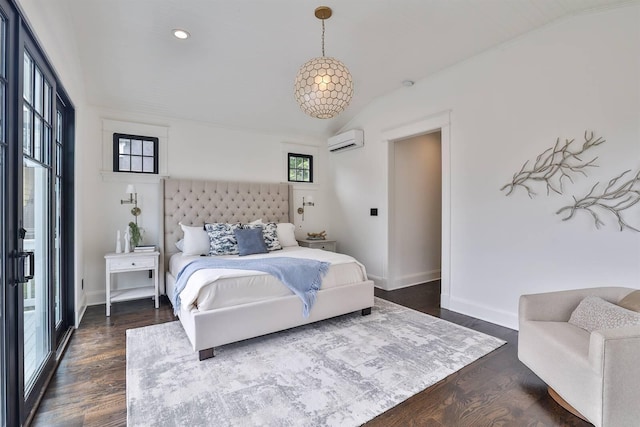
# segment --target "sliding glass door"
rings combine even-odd
[[[72,326],[74,293],[73,266],[73,108],[31,32],[11,0],[0,0],[0,237],[3,241],[0,245],[0,323],[2,335],[0,339],[0,426],[19,426],[24,424],[33,410],[55,366],[57,352]]]
[[[23,252],[28,254],[29,272],[25,277],[27,281],[23,285],[23,308],[24,372],[25,396],[29,395],[41,371],[52,356],[54,351],[51,338],[51,311],[54,294],[50,292],[56,268],[52,250],[54,239],[52,187],[52,139],[51,115],[52,107],[51,85],[44,76],[40,65],[36,63],[26,48],[23,54],[23,136],[22,140],[23,154],[22,183],[22,236]]]

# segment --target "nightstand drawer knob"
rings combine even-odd
[[[135,262],[132,262],[131,265],[134,266],[135,266]]]

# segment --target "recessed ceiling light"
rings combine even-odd
[[[181,29],[176,29],[172,30],[174,36],[179,39],[184,40],[189,38],[190,37],[190,33],[185,30]]]

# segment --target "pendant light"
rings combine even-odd
[[[325,26],[325,20],[331,17],[332,11],[329,7],[321,6],[315,9],[315,16],[322,21],[322,56],[314,58],[305,63],[299,70],[295,80],[294,95],[301,109],[307,114],[315,118],[326,119],[334,117],[344,110],[350,102],[353,94],[353,86],[352,77],[346,66],[340,61],[334,58],[325,56],[324,42]]]

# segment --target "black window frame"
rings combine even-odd
[[[288,153],[287,160],[287,174],[288,182],[305,183],[313,183],[313,155],[297,153]],[[291,161],[292,157],[299,158],[307,159],[309,166],[308,170],[309,174],[309,181],[303,180],[291,179],[291,173],[292,169],[297,171],[298,170],[307,170],[304,168],[291,168]]]
[[[159,137],[154,137],[137,135],[120,133],[113,133],[113,172],[122,173],[146,174],[157,175],[159,168]],[[120,170],[120,166],[119,159],[120,155],[119,148],[119,143],[121,139],[132,139],[153,142],[154,151],[153,156],[146,156],[142,155],[138,157],[153,157],[153,171],[151,172],[127,170]],[[130,157],[135,156],[130,153]]]

